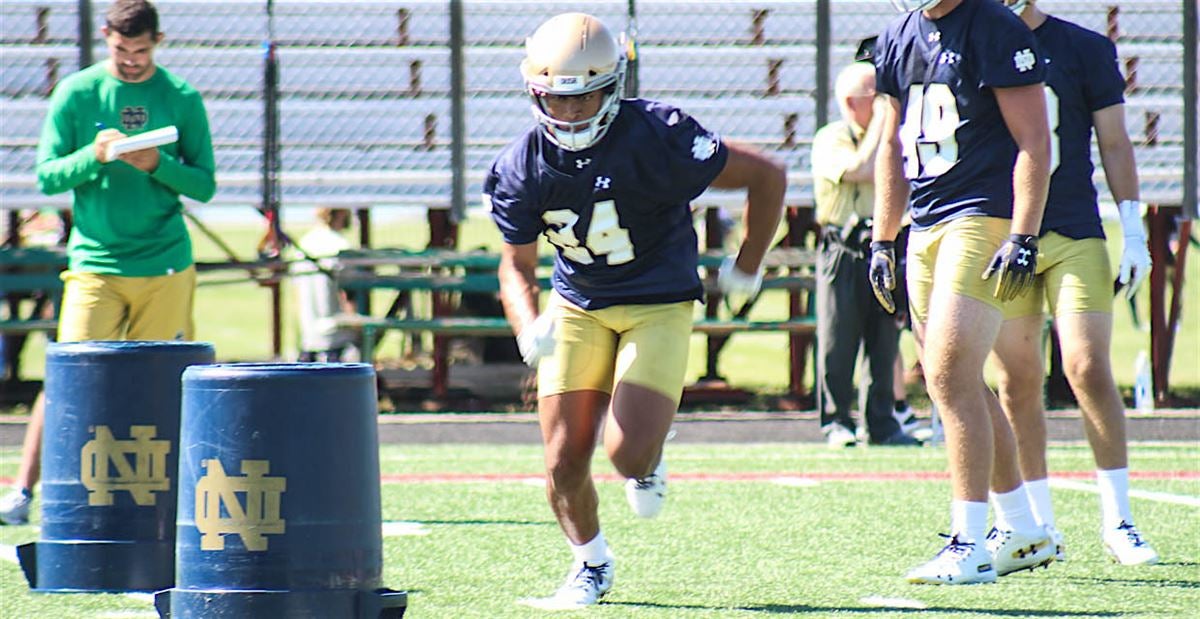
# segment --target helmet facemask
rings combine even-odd
[[[901,12],[911,12],[927,10],[933,8],[942,1],[940,0],[891,0],[891,2],[896,9]]]
[[[526,57],[521,66],[526,90],[532,100],[531,110],[547,139],[564,150],[579,151],[595,145],[606,133],[617,116],[624,90],[626,59],[617,42],[602,23],[594,17],[578,13],[569,13],[552,18],[541,26],[526,42]],[[601,91],[603,98],[595,115],[579,121],[563,121],[552,117],[545,101],[545,95],[576,96]]]
[[[1001,0],[1004,4],[1018,16],[1020,16],[1028,5],[1028,0]]]

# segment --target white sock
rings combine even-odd
[[[1102,524],[1105,529],[1114,529],[1119,526],[1122,521],[1133,524],[1129,500],[1128,468],[1108,470],[1097,470],[1097,476],[1102,516]]]
[[[569,542],[572,552],[577,563],[581,562],[593,566],[602,564],[608,562],[608,549],[607,544],[602,532],[598,532],[596,536],[591,540],[581,545],[577,545]]]
[[[1034,518],[1024,486],[1022,485],[1011,491],[1003,493],[989,493],[996,508],[997,522],[1003,523],[1005,529],[1025,533],[1036,532],[1039,528],[1037,522]],[[997,528],[1001,528],[998,524]]]
[[[1055,519],[1052,506],[1049,486],[1047,477],[1039,480],[1026,481],[1024,485],[1034,517],[1039,524],[1050,527],[1055,527]]]
[[[951,534],[960,537],[960,541],[972,543],[981,542],[985,539],[986,534],[988,506],[987,502],[976,502],[954,499],[951,505]]]
[[[1011,530],[1012,528],[1005,518],[1003,511],[998,503],[996,493],[989,491],[989,500],[993,513],[993,527],[1000,530]]]

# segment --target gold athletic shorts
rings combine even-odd
[[[1049,302],[1051,313],[1055,315],[1090,312],[1112,313],[1113,275],[1104,238],[1073,239],[1054,232],[1049,232],[1039,240],[1036,288],[1003,308],[1005,320],[1041,314],[1045,303]]]
[[[191,340],[193,336],[193,310],[196,275],[194,266],[180,272],[154,277],[127,277],[86,272],[68,271],[60,276],[65,283],[57,336],[59,342],[109,340]]]
[[[983,302],[1001,310],[1001,301],[994,297],[997,276],[983,281],[982,276],[995,253],[1010,234],[1011,220],[1002,218],[971,216],[956,219],[910,234],[907,257],[907,274],[911,313],[914,320],[924,323],[928,318],[929,303],[936,275],[939,287],[950,285],[954,292]]]
[[[619,305],[596,310],[584,310],[552,292],[547,310],[558,313],[555,333],[557,344],[553,354],[541,360],[538,373],[538,397],[582,390],[594,390],[611,394],[616,383],[626,382],[653,389],[678,403],[681,397],[687,363],[694,305],[693,301],[664,304],[634,305]]]

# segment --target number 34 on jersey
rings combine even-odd
[[[549,241],[562,251],[563,256],[579,264],[593,264],[596,257],[605,256],[608,265],[617,265],[632,261],[635,255],[628,230],[621,228],[614,200],[604,200],[594,204],[592,218],[585,236],[585,243],[581,244],[575,233],[574,227],[579,218],[578,214],[570,210],[550,210],[543,213],[543,220],[547,225],[546,235]]]

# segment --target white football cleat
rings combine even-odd
[[[996,581],[997,573],[992,563],[991,555],[983,544],[960,541],[957,535],[947,536],[943,534],[942,537],[949,537],[949,542],[932,560],[909,571],[905,579],[911,584],[966,584],[991,583]]]
[[[32,502],[32,494],[28,491],[17,487],[0,499],[0,525],[21,525],[28,524],[30,507]]]
[[[1114,561],[1122,565],[1152,565],[1157,563],[1159,559],[1157,552],[1143,539],[1134,525],[1123,520],[1116,528],[1103,531],[1102,537],[1105,549]]]
[[[994,528],[988,534],[986,545],[993,558],[997,575],[1002,576],[1023,570],[1032,570],[1038,567],[1047,566],[1055,560],[1056,546],[1048,531],[1043,527],[1033,534]]]
[[[614,560],[610,552],[605,563],[595,565],[579,562],[573,564],[564,584],[551,597],[520,600],[521,604],[544,610],[572,610],[594,605],[612,588]]]
[[[661,511],[664,505],[667,492],[667,469],[664,455],[651,475],[641,478],[630,478],[626,480],[625,487],[627,501],[636,515],[647,519],[656,517]]]
[[[1055,561],[1060,562],[1066,561],[1065,543],[1063,534],[1054,527],[1052,526],[1046,526],[1046,529],[1050,536],[1055,546]]]

